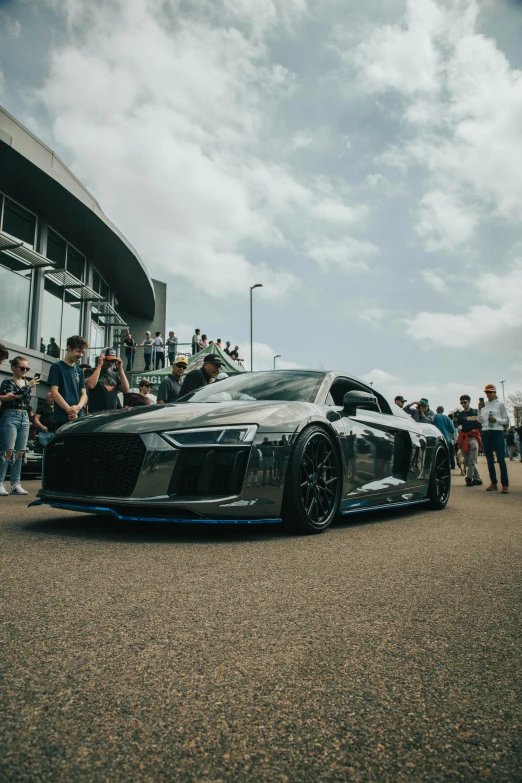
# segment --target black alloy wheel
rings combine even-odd
[[[441,510],[447,505],[449,499],[451,488],[451,475],[449,455],[446,447],[439,443],[433,456],[432,466],[429,483],[428,496],[431,508]]]
[[[319,533],[329,527],[339,508],[342,480],[342,474],[339,457],[331,437],[322,427],[312,426],[303,431],[297,440],[291,455],[286,475],[282,514],[282,519],[287,530],[300,533]]]

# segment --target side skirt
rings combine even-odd
[[[388,510],[403,507],[409,507],[429,502],[429,499],[422,499],[400,503],[391,503],[384,505],[377,505],[365,507],[356,507],[346,510],[340,512],[340,515],[345,516],[345,515],[384,510]]]

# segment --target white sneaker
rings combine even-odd
[[[0,496],[6,496],[9,494],[5,487],[5,485],[3,481],[1,481],[0,484]]]
[[[26,495],[28,494],[28,492],[22,488],[22,487],[20,483],[15,483],[17,484],[12,485],[11,492],[11,494]]]

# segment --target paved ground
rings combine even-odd
[[[27,508],[26,498],[1,498],[1,579],[6,610],[0,621],[4,637],[0,780],[81,783],[85,781],[370,781],[521,781],[520,564],[522,517],[522,463],[510,464],[513,489],[508,497],[465,488],[456,474],[450,506],[443,512],[403,511],[342,523],[320,537],[288,538],[277,529],[231,530],[150,525],[132,528],[91,516]],[[32,500],[38,482],[29,482]]]

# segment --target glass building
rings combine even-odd
[[[51,363],[64,355],[67,337],[79,333],[89,341],[89,352],[85,361],[92,361],[101,347],[119,344],[128,327],[137,324],[140,332],[146,328],[164,331],[165,313],[156,311],[156,291],[165,285],[151,279],[137,252],[104,214],[99,204],[53,152],[0,106],[0,342],[6,345],[12,355],[21,354],[31,359],[31,371],[41,371],[44,382]],[[0,380],[11,369],[4,364],[0,368]]]

